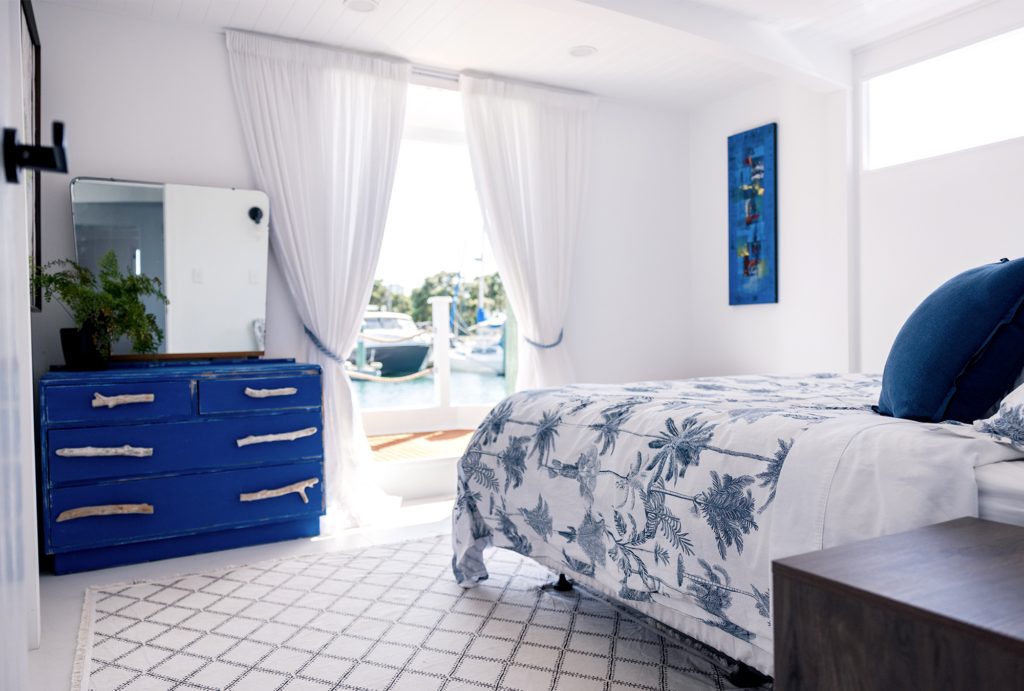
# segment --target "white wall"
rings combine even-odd
[[[207,30],[169,25],[38,1],[34,5],[42,41],[42,94],[44,134],[53,118],[67,122],[69,175],[43,175],[42,254],[44,261],[74,256],[68,184],[76,175],[251,189],[255,186],[238,122],[230,82],[223,36]],[[297,320],[279,274],[272,262],[268,283],[267,350],[270,355],[288,355]],[[53,302],[33,317],[33,358],[36,377],[54,364],[63,363],[57,330],[73,323],[61,307]]]
[[[613,101],[602,101],[593,118],[593,146],[589,168],[589,204],[584,213],[576,254],[565,339],[580,381],[620,382],[685,376],[688,371],[687,338],[691,331],[686,264],[689,228],[687,208],[689,202],[687,124],[687,114],[644,109]]]
[[[824,95],[788,84],[774,82],[754,87],[690,113],[690,250],[676,270],[692,303],[687,326],[689,362],[685,372],[688,376],[751,373],[846,371],[848,367],[847,179],[846,92]],[[771,122],[778,122],[778,304],[730,306],[728,304],[727,136]]]
[[[48,177],[44,191],[44,259],[74,256],[67,183],[76,175],[249,188],[254,186],[235,109],[223,36],[206,30],[162,24],[39,1],[37,10],[44,44],[44,119],[64,118],[68,124],[70,174]],[[687,335],[685,269],[688,185],[686,115],[603,101],[595,116],[591,204],[585,214],[578,248],[566,342],[583,380],[621,381],[684,375],[688,371],[684,348]],[[276,267],[270,268],[267,349],[269,355],[291,356],[304,338]],[[49,305],[33,321],[37,374],[61,360],[57,329],[71,321],[59,306]]]
[[[686,114],[603,100],[595,114],[590,193],[578,244],[566,338],[581,381],[616,381],[762,371],[844,370],[847,366],[847,272],[845,191],[845,100],[775,83],[754,88]],[[254,185],[237,120],[222,35],[207,30],[162,24],[39,1],[37,11],[44,41],[44,119],[64,118],[68,123],[70,175],[44,177],[44,260],[74,255],[67,182],[76,175],[250,188]],[[727,306],[726,136],[769,121],[779,122],[779,305]],[[301,331],[276,268],[272,265],[268,289],[268,354],[290,356],[301,341]],[[58,305],[50,305],[34,318],[34,347],[37,373],[61,361],[57,329],[71,322]]]
[[[859,174],[859,235],[856,250],[859,254],[860,274],[859,300],[861,305],[859,342],[862,370],[880,372],[899,328],[921,300],[945,280],[966,269],[1004,257],[1024,257],[1024,226],[1021,222],[1021,182],[1024,178],[1024,137],[951,154]],[[854,62],[857,81],[1024,25],[1024,4],[1017,2],[994,2],[970,13],[929,26],[859,53]]]
[[[865,370],[881,371],[894,337],[911,311],[942,282],[968,268],[1000,259],[1024,256],[1024,225],[1021,221],[1021,182],[1024,178],[1024,138],[885,169],[864,172],[861,179],[861,302],[863,309],[861,345]]]

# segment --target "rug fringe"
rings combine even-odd
[[[203,574],[203,571],[191,571],[156,578],[152,577],[99,585],[88,586],[85,591],[72,672],[70,691],[87,691],[90,672],[90,665],[93,636],[95,600],[97,591],[109,589],[122,589],[141,584],[181,579]],[[289,560],[334,553],[333,551],[299,553],[293,556],[266,558],[239,564],[224,566],[208,571],[216,573],[250,567],[255,565],[284,562]],[[340,550],[340,552],[389,546],[410,541],[410,539],[381,543],[373,543]],[[442,531],[413,538],[413,540],[428,540],[451,536],[449,532]]]
[[[650,673],[656,675],[660,673],[661,687],[666,683],[666,655],[669,650],[665,644],[674,642],[683,647],[679,659],[687,662],[686,668],[677,671],[703,688],[707,685],[720,690],[726,687],[731,688],[732,677],[722,664],[722,653],[712,656],[706,648],[681,632],[672,631],[677,635],[667,635],[666,627],[642,612],[609,600],[600,587],[590,587],[585,583],[580,583],[578,592],[568,595],[551,594],[545,595],[541,593],[542,585],[550,573],[551,566],[540,561],[520,556],[515,557],[520,561],[510,564],[515,568],[502,575],[509,580],[501,586],[496,599],[499,603],[506,599],[506,594],[511,595],[511,601],[519,597],[516,593],[529,593],[536,590],[537,601],[533,603],[534,612],[543,607],[553,611],[554,622],[541,623],[526,621],[527,626],[537,625],[544,626],[558,625],[566,631],[572,630],[574,618],[578,612],[591,615],[580,602],[583,598],[592,598],[610,609],[606,611],[600,608],[596,614],[607,621],[593,633],[602,633],[607,638],[644,642],[652,640],[649,635],[644,635],[640,629],[650,629],[662,642],[659,656],[641,655]],[[266,570],[272,570],[274,564],[311,557],[320,559],[334,555],[347,558],[338,560],[337,567],[355,566],[354,560],[367,550],[386,545],[369,544],[338,551],[330,550],[272,559],[254,560],[245,565],[222,567],[204,572],[200,571],[163,578],[143,579],[118,584],[89,586],[85,591],[80,625],[71,682],[71,691],[88,691],[93,663],[92,656],[97,637],[105,639],[96,623],[98,613],[97,609],[105,594],[123,592],[131,585],[141,583],[168,584],[178,579],[196,575],[208,576],[216,580],[234,569],[250,566],[261,568],[266,564]],[[443,541],[450,538],[447,532],[392,544],[399,546],[410,543],[418,543],[415,552],[421,552],[426,556],[448,556]],[[428,563],[422,581],[415,587],[420,591],[416,598],[424,594],[430,595],[433,589],[433,583],[440,580],[448,583],[443,569],[435,570],[442,566],[442,561],[435,560]],[[316,587],[331,576],[331,570],[309,575],[314,579],[296,587],[307,592],[316,592]],[[372,577],[372,572],[379,560],[374,560],[366,568],[356,569],[359,573],[345,579],[361,583]],[[406,674],[406,667],[401,664],[374,663],[382,666],[401,676]],[[556,680],[561,675],[580,677],[580,670],[571,668],[552,671]],[[502,678],[506,669],[512,663],[512,659],[494,660],[486,656],[485,662],[499,663]],[[284,577],[301,573],[302,569],[288,568],[280,572]],[[405,569],[387,570],[388,577],[400,578]],[[137,600],[146,599],[146,590],[126,595]],[[144,613],[125,615],[145,622],[149,615]],[[217,658],[216,651],[196,650],[197,655],[206,656],[210,654]],[[374,641],[374,635],[367,629],[359,637]],[[523,578],[522,587],[514,587],[512,581],[517,578]],[[415,603],[415,597],[413,601],[403,601],[405,609],[411,609]],[[154,679],[144,671],[142,677],[138,677],[132,681]],[[554,602],[566,604],[571,602],[571,606],[551,608]],[[605,676],[610,680],[614,666],[608,666]],[[252,596],[256,602],[262,602],[263,595],[257,593]],[[434,602],[430,607],[444,610],[444,606]],[[615,653],[611,652],[601,657],[613,660]],[[313,603],[311,607],[325,611],[324,606]],[[549,662],[540,665],[543,671],[551,666]],[[97,670],[107,670],[102,663],[98,663]],[[376,641],[386,640],[377,632]],[[378,619],[379,615],[367,615],[371,619]],[[421,561],[418,557],[411,560],[414,564]],[[364,593],[360,598],[373,600]],[[458,608],[448,607],[452,612]],[[193,589],[203,587],[196,584]],[[710,670],[704,667],[710,663]],[[649,685],[657,687],[657,682]],[[254,668],[260,665],[258,660]],[[516,556],[510,551],[509,556]],[[247,577],[241,580],[252,580]],[[622,624],[627,625],[620,630]],[[420,644],[414,644],[418,649]],[[459,628],[457,621],[454,625]],[[520,638],[524,635],[521,631]],[[322,649],[317,654],[323,653]]]
[[[70,691],[83,691],[87,689],[90,672],[89,663],[91,659],[91,650],[92,646],[95,602],[95,594],[94,586],[90,586],[85,590],[74,660],[72,671]]]

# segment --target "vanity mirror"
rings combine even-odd
[[[266,193],[258,191],[76,177],[71,184],[72,211],[78,262],[95,271],[103,254],[114,249],[122,267],[161,280],[169,305],[152,299],[145,304],[165,333],[159,351],[164,357],[262,354],[266,299],[269,203]],[[113,354],[130,354],[130,343],[114,343]]]

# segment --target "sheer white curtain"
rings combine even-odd
[[[404,120],[406,92],[410,66],[406,63],[319,46],[232,31],[226,33],[232,80],[251,161],[258,181],[271,199],[271,244],[308,337],[305,359],[323,366],[327,498],[336,527],[363,524],[389,503],[369,478],[371,455],[343,362],[355,344],[369,296],[381,246]]]
[[[461,75],[460,82],[471,162],[491,246],[520,331],[517,389],[565,384],[573,380],[573,366],[562,344],[573,254],[579,224],[589,142],[589,115],[594,98],[584,95],[481,76]]]

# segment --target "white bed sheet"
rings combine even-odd
[[[756,376],[712,378],[615,386],[578,386],[520,392],[498,404],[478,430],[459,464],[458,499],[453,517],[454,573],[467,588],[487,578],[484,550],[492,546],[514,549],[766,673],[773,672],[773,635],[770,616],[771,560],[979,513],[977,472],[988,466],[1024,460],[1024,451],[989,433],[958,423],[928,424],[878,416],[869,408],[878,398],[879,378],[865,375],[818,375],[810,377]],[[1005,480],[986,477],[986,496],[1005,496]]]
[[[1010,461],[991,464],[976,468],[976,476],[978,488],[979,510],[979,517],[984,519],[1024,526],[1024,461]]]

